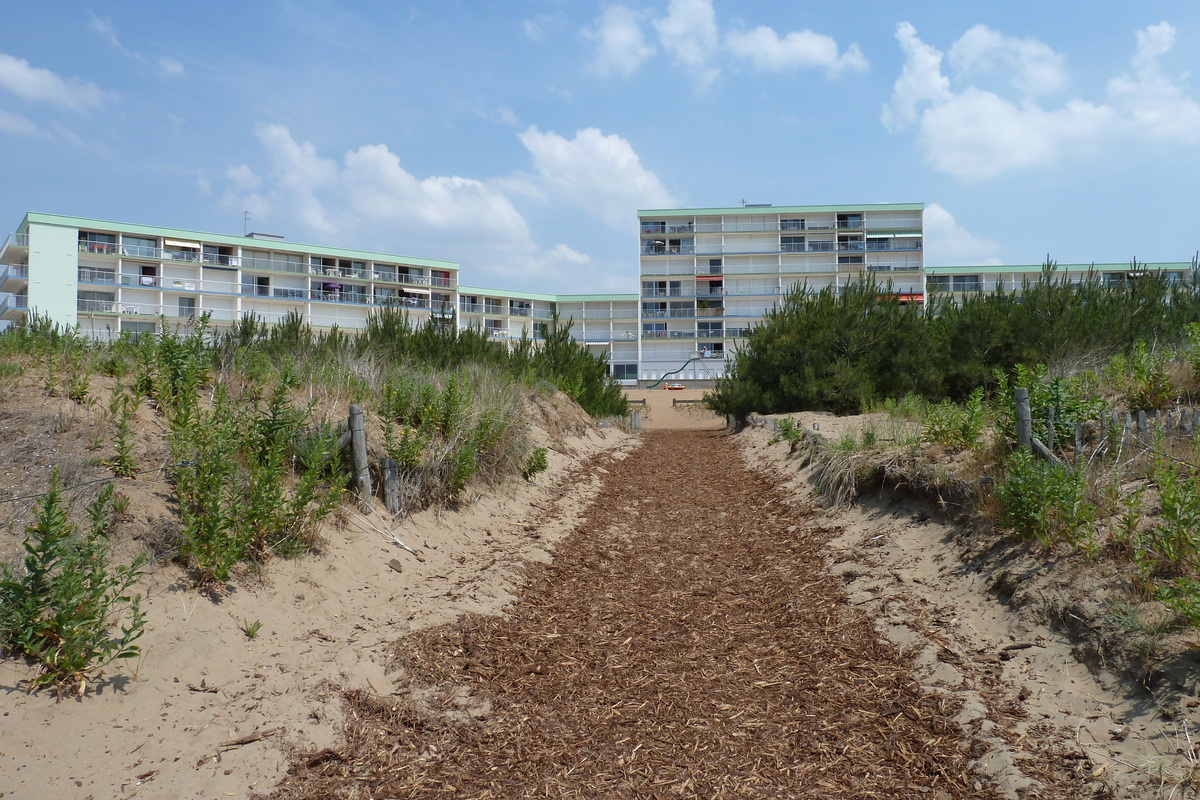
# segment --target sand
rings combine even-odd
[[[533,436],[549,448],[549,469],[532,482],[478,489],[482,494],[461,511],[428,511],[400,523],[379,506],[369,518],[348,510],[342,523],[324,526],[325,547],[319,556],[270,563],[261,577],[241,581],[234,592],[215,601],[194,591],[172,564],[149,571],[143,586],[148,623],[140,658],[116,664],[82,702],[26,693],[19,683],[33,674],[28,666],[14,660],[1,660],[0,796],[7,798],[196,798],[239,797],[270,789],[283,776],[289,752],[316,752],[336,742],[343,722],[333,687],[364,687],[387,694],[391,684],[383,645],[412,630],[450,620],[467,611],[494,613],[509,601],[525,559],[545,559],[551,542],[569,528],[598,481],[584,466],[591,455],[628,449],[636,440],[618,430],[585,426],[581,435],[562,438],[539,429]],[[421,552],[419,559],[387,540],[393,536]],[[242,629],[261,621],[257,636],[251,640]],[[238,745],[238,739],[262,735],[261,739]]]

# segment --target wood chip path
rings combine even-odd
[[[342,746],[296,757],[290,775],[271,797],[281,800],[320,798],[989,798],[1001,796],[968,766],[980,743],[963,738],[949,700],[920,690],[904,655],[878,635],[865,612],[847,604],[839,580],[827,573],[820,551],[829,535],[788,507],[769,477],[746,469],[734,445],[718,431],[652,431],[628,459],[606,461],[603,486],[579,527],[555,548],[553,563],[532,565],[520,600],[503,617],[475,617],[408,637],[395,646],[404,677],[391,698],[348,692],[346,741]],[[1069,775],[1046,796],[1069,797]],[[1053,764],[1038,771],[1053,779]]]

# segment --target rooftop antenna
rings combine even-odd
[[[244,230],[243,235],[244,237],[248,235],[248,224],[251,218],[251,214],[247,209],[244,213]]]
[[[746,205],[746,200],[743,198],[741,202],[743,207],[747,206]]]

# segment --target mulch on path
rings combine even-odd
[[[790,510],[769,477],[746,469],[734,445],[718,431],[648,431],[644,445],[626,459],[607,461],[603,487],[579,528],[555,548],[553,563],[531,565],[521,598],[503,617],[474,617],[407,637],[395,646],[404,675],[396,697],[349,693],[345,746],[299,757],[273,798],[517,798],[781,798],[991,798],[1000,796],[968,766],[980,743],[968,740],[951,720],[956,710],[946,698],[921,692],[905,656],[875,632],[871,618],[846,602],[839,580],[828,574],[820,552],[829,535]]]

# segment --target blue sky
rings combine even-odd
[[[56,2],[5,4],[0,34],[0,217],[11,230],[28,210],[239,234],[250,210],[250,229],[285,235],[289,240],[460,261],[464,283],[545,292],[636,291],[637,208],[892,202],[925,202],[928,264],[1038,263],[1048,254],[1062,262],[1189,261],[1200,244],[1200,4],[1193,2],[864,2],[849,4],[717,0],[437,2]]]

